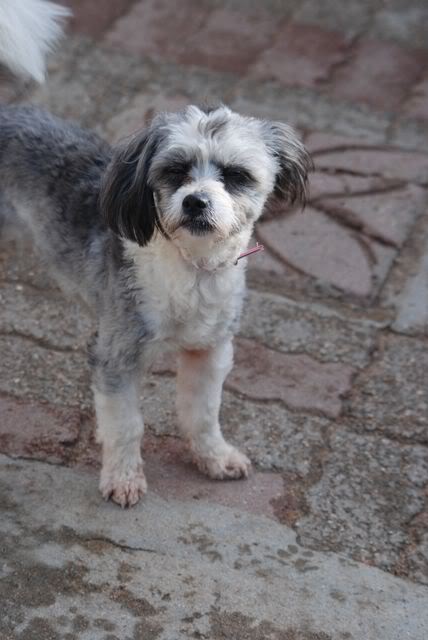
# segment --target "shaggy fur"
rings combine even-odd
[[[27,224],[41,253],[64,288],[81,296],[93,310],[99,330],[90,350],[98,438],[104,448],[100,487],[102,494],[124,506],[135,504],[146,489],[140,447],[144,427],[137,397],[140,373],[149,367],[160,350],[168,348],[178,351],[177,407],[179,422],[200,469],[214,478],[236,478],[248,475],[250,460],[222,438],[218,417],[223,382],[233,362],[232,338],[237,329],[245,285],[245,260],[235,262],[246,248],[255,223],[269,196],[300,200],[304,199],[309,157],[291,129],[284,125],[240,116],[224,106],[207,111],[191,105],[181,113],[157,115],[150,126],[113,150],[95,135],[34,108],[0,108],[0,193],[2,202]]]

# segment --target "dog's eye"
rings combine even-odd
[[[238,190],[249,186],[255,182],[253,176],[245,169],[241,167],[237,166],[229,166],[227,167],[222,167],[221,172],[222,176],[226,189],[231,190]]]
[[[178,163],[169,165],[165,168],[163,172],[163,176],[168,182],[174,186],[180,186],[188,178],[191,167],[190,163]]]

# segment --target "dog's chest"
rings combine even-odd
[[[174,346],[189,348],[198,348],[212,345],[233,332],[240,310],[243,291],[243,275],[240,269],[233,268],[219,272],[211,273],[195,270],[180,262],[165,259],[160,261],[158,256],[145,256],[135,263],[135,271],[139,292],[138,304],[141,313],[155,340],[166,342]]]

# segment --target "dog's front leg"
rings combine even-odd
[[[143,464],[140,448],[144,428],[143,419],[139,409],[137,386],[137,381],[134,376],[127,376],[116,388],[110,384],[103,372],[98,372],[94,384],[94,397],[97,421],[97,439],[102,445],[102,467],[100,481],[100,490],[105,499],[111,499],[123,507],[135,505],[146,491],[147,486],[143,470]]]
[[[177,408],[180,426],[190,445],[199,469],[213,478],[220,479],[247,477],[250,465],[248,458],[227,442],[222,435],[219,420],[219,414],[223,382],[233,365],[233,343],[229,340],[212,348],[204,350],[184,350],[180,352],[177,379]]]

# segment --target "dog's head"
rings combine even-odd
[[[267,200],[271,195],[291,201],[304,201],[310,159],[304,147],[290,127],[276,122],[269,122],[238,115],[223,105],[210,110],[189,105],[181,114],[159,114],[148,128],[115,150],[113,157],[105,176],[101,192],[101,208],[108,224],[116,233],[143,246],[150,241],[155,231],[159,231],[179,246],[185,246],[188,251],[197,246],[208,252],[240,236],[248,240],[253,224],[261,214]]]

